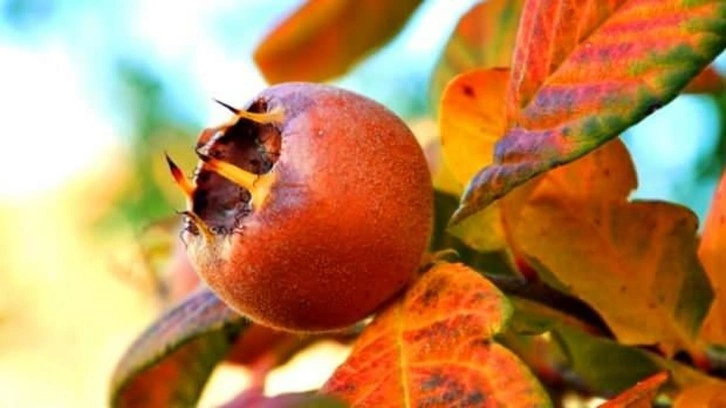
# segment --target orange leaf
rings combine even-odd
[[[493,158],[494,144],[502,134],[505,124],[503,99],[510,73],[507,69],[479,69],[460,74],[450,81],[443,93],[440,104],[439,125],[443,156],[455,178],[462,184],[466,184],[481,167],[490,164]]]
[[[320,82],[342,75],[370,51],[383,45],[399,31],[422,0],[402,0],[398,1],[372,0],[363,1],[349,0],[330,1],[326,0],[309,0],[273,30],[255,50],[254,59],[268,82],[272,84],[288,81],[303,81]]]
[[[715,299],[704,323],[701,336],[705,341],[721,344],[726,344],[726,172],[722,177],[713,200],[710,212],[705,222],[703,233],[698,252],[699,257],[715,289]]]
[[[450,37],[433,72],[430,93],[431,106],[438,107],[443,90],[449,81],[457,75],[476,68],[510,67],[514,47],[517,28],[524,0],[489,0],[476,4],[462,16]]]
[[[347,406],[342,402],[329,396],[318,395],[308,392],[283,394],[272,397],[268,397],[264,395],[262,387],[245,390],[231,401],[218,408],[320,408],[344,408]]]
[[[697,220],[694,214],[684,207],[662,202],[626,202],[627,194],[636,186],[630,158],[622,143],[608,144],[581,159],[547,173],[536,186],[519,214],[519,220],[512,232],[512,238],[524,255],[531,260],[545,280],[574,294],[597,310],[619,340],[626,344],[644,344],[657,345],[668,355],[682,348],[694,354],[697,349],[695,337],[712,299],[712,290],[696,255],[696,238]]]
[[[438,264],[422,276],[407,292],[404,297],[392,304],[367,327],[356,343],[350,357],[334,374],[324,387],[322,392],[340,397],[354,407],[372,406],[379,407],[409,407],[413,406],[446,407],[458,405],[487,406],[515,405],[520,406],[549,406],[547,395],[527,368],[508,350],[492,340],[492,336],[501,330],[511,315],[511,307],[502,293],[482,276],[460,264]]]
[[[709,66],[696,76],[688,85],[684,90],[684,92],[697,94],[722,92],[726,87],[726,80],[715,70],[713,66]]]
[[[641,381],[631,388],[625,391],[609,401],[599,406],[601,408],[651,408],[651,402],[655,397],[658,390],[668,379],[668,372],[660,372],[649,377]]]
[[[129,349],[116,368],[112,379],[111,398],[113,407],[133,407],[194,406],[213,368],[225,357],[240,331],[248,324],[241,316],[231,310],[207,288],[192,295],[179,305],[168,312],[142,334]]]
[[[459,75],[449,82],[442,95],[439,111],[439,121],[442,149],[445,162],[457,181],[463,185],[482,167],[491,163],[495,143],[501,135],[505,125],[504,106],[502,102],[505,95],[509,73],[508,69],[495,68],[472,70]],[[496,203],[460,224],[450,228],[450,232],[471,247],[482,252],[502,252],[510,265],[514,270],[514,257],[509,248],[507,213]]]
[[[508,74],[506,70],[494,69],[482,69],[461,74],[449,83],[442,96],[439,121],[444,157],[459,180],[463,182],[471,177],[477,169],[490,163],[495,142],[502,132],[505,125],[504,108],[501,102],[504,98]],[[518,223],[518,213],[527,199],[528,190],[539,181],[533,181],[530,186],[519,190],[450,228],[450,232],[472,247],[482,252],[505,251],[511,260],[521,254],[516,242],[511,239],[511,232]],[[636,186],[635,171],[622,143],[618,141],[605,148],[600,154],[622,159],[621,165],[608,168],[606,175],[598,169],[599,157],[594,160],[588,159],[589,166],[580,165],[580,173],[572,174],[568,182],[579,183],[572,189],[593,194],[610,194],[625,198]]]
[[[681,347],[695,353],[694,331],[698,330],[711,298],[711,290],[695,255],[696,218],[686,209],[662,203],[627,203],[627,197],[637,184],[633,162],[621,141],[614,141],[586,156],[534,179],[501,200],[450,228],[450,232],[479,251],[504,251],[512,258],[524,258],[544,268],[544,279],[554,286],[572,292],[601,313],[620,340],[630,344],[659,344],[668,354]],[[440,116],[444,156],[451,164],[460,163],[459,175],[464,177],[477,163],[486,164],[486,154],[475,153],[491,147],[496,137],[496,128],[502,124],[502,110],[495,106],[502,93],[501,85],[497,94],[496,70],[478,70],[457,76],[443,94]]]
[[[696,385],[688,388],[678,395],[673,404],[673,408],[719,408],[726,407],[726,384],[710,384],[704,384]]]
[[[642,0],[575,1],[569,0],[527,0],[518,31],[507,98],[507,129],[495,149],[494,164],[481,170],[469,184],[460,208],[451,220],[456,223],[480,210],[515,187],[549,169],[571,161],[600,146],[671,100],[726,47],[726,8],[721,0],[664,0],[658,1]]]

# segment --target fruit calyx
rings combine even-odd
[[[280,106],[269,109],[267,101],[257,100],[246,110],[240,110],[222,102],[216,101],[235,115],[223,125],[205,130],[197,142],[196,152],[201,162],[195,173],[194,181],[190,181],[167,154],[166,159],[175,182],[186,196],[188,210],[179,213],[186,216],[186,231],[192,234],[204,236],[205,241],[210,242],[218,235],[228,236],[236,231],[244,218],[263,207],[270,196],[272,186],[276,179],[274,165],[279,157],[281,146],[281,132],[278,125],[284,121],[284,110]]]

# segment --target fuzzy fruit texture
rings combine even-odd
[[[270,87],[253,100],[245,111],[238,111],[228,124],[202,132],[196,149],[202,159],[193,182],[186,185],[191,204],[184,236],[190,258],[202,278],[229,306],[258,323],[287,331],[322,331],[346,327],[366,317],[403,288],[416,273],[430,237],[433,212],[431,177],[422,150],[406,125],[385,107],[360,95],[331,86],[303,83],[289,83]],[[254,175],[250,188],[241,188],[243,178],[237,168]]]

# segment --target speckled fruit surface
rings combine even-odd
[[[197,170],[191,208],[213,231],[213,240],[206,240],[192,222],[183,234],[192,262],[203,279],[231,307],[255,321],[275,328],[293,331],[319,331],[346,327],[364,318],[402,289],[415,274],[426,248],[431,230],[433,205],[431,179],[423,153],[411,132],[401,120],[383,106],[367,98],[335,87],[302,83],[290,83],[270,87],[253,100],[245,110],[259,113],[283,111],[282,119],[273,124],[259,124],[243,117],[228,126],[205,130],[197,146],[200,152],[257,174],[273,175],[273,180],[263,203],[256,208],[250,205],[250,193],[207,169],[202,162]]]

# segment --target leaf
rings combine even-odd
[[[686,389],[678,395],[673,404],[673,408],[695,408],[710,407],[717,408],[726,406],[726,384],[710,384],[703,384],[695,385]]]
[[[486,253],[474,250],[447,232],[448,219],[458,206],[458,197],[435,190],[434,195],[434,222],[432,235],[429,246],[429,252],[434,253],[453,250],[458,254],[457,259],[472,268],[480,270],[486,270],[487,276],[509,277],[520,280],[505,254],[493,252]]]
[[[713,66],[709,66],[697,75],[687,86],[683,92],[696,94],[717,93],[724,91],[726,88],[726,81]]]
[[[254,59],[267,81],[272,84],[289,81],[301,81],[320,82],[342,75],[369,52],[381,46],[400,31],[422,0],[402,0],[393,2],[382,0],[359,1],[351,0],[330,1],[326,0],[308,0],[289,17],[268,34],[254,52]]]
[[[692,386],[704,383],[726,385],[722,382],[680,362],[664,358],[652,352],[639,348],[627,346],[602,336],[591,326],[545,304],[516,297],[511,297],[515,310],[509,329],[502,336],[505,345],[517,353],[542,378],[548,379],[555,387],[563,387],[563,382],[568,387],[598,396],[609,397],[625,390],[638,381],[665,370],[672,375],[665,391],[670,395]]]
[[[715,298],[704,322],[701,334],[701,338],[708,342],[726,345],[726,173],[723,174],[712,202],[711,208],[704,225],[703,233],[698,251],[698,255],[715,289]]]
[[[482,166],[490,164],[493,156],[494,145],[506,125],[502,100],[505,93],[510,71],[501,69],[482,69],[470,71],[456,76],[446,87],[441,98],[439,122],[443,157],[454,176],[461,184],[466,184]]]
[[[165,314],[144,332],[128,350],[117,366],[112,379],[111,398],[113,407],[171,406],[194,406],[213,368],[225,357],[238,335],[248,325],[247,321],[230,309],[207,288],[195,293]]]
[[[537,264],[546,281],[581,298],[600,313],[619,339],[628,344],[658,344],[669,354],[680,348],[695,351],[694,333],[698,330],[711,298],[711,290],[695,255],[696,217],[686,209],[664,203],[627,202],[627,197],[637,184],[633,163],[622,142],[616,141],[605,145],[591,154],[545,174],[516,190],[496,203],[462,222],[449,228],[452,233],[476,249],[484,251],[507,251],[514,258],[523,258],[531,264]],[[481,91],[491,88],[492,71],[478,70],[458,76],[446,90],[442,99],[441,118],[443,140],[449,134],[456,135],[467,148],[455,150],[443,145],[446,160],[463,163],[473,155],[476,143],[486,144],[495,138],[485,130],[497,127],[496,114],[476,116],[465,111],[457,115],[460,108],[455,98],[462,98],[464,86],[471,87],[469,93],[480,94],[491,103],[498,99],[495,94]]]
[[[510,351],[493,341],[491,337],[505,326],[512,310],[503,294],[492,284],[476,272],[460,264],[438,264],[428,271],[408,290],[403,298],[393,303],[368,326],[356,343],[350,356],[337,370],[323,388],[324,393],[339,397],[354,406],[399,407],[423,406],[432,407],[446,407],[456,405],[485,406],[500,406],[505,404],[521,406],[550,406],[547,395],[527,368]]]
[[[473,70],[459,75],[449,82],[443,93],[439,110],[439,121],[443,156],[446,164],[458,182],[464,184],[483,166],[491,163],[494,145],[504,128],[505,123],[503,99],[505,95],[509,72],[505,69],[494,68]],[[450,228],[450,232],[471,247],[485,253],[493,252],[502,253],[514,270],[515,256],[512,252],[509,244],[507,214],[506,210],[500,207],[501,202],[493,205],[469,218],[466,223],[461,223]]]
[[[552,379],[554,384],[565,382],[570,386],[585,392],[605,397],[610,397],[626,389],[636,382],[663,369],[641,350],[623,345],[593,333],[595,329],[565,313],[552,309],[549,305],[520,298],[512,297],[512,301],[515,309],[509,334],[504,334],[505,344],[522,357],[527,364],[537,368],[538,374],[544,372],[546,377]],[[538,328],[543,335],[526,335],[526,333],[537,333]]]
[[[273,360],[275,365],[283,364],[291,356],[287,349],[297,350],[308,345],[313,341],[313,337],[307,336],[304,337],[293,333],[279,331],[256,323],[250,323],[245,330],[243,336],[241,336],[230,351],[226,359],[228,361],[237,364],[247,366],[255,364],[259,359]]]
[[[524,255],[545,279],[575,295],[587,303],[599,313],[621,342],[627,344],[656,345],[668,355],[681,349],[696,353],[695,337],[712,299],[713,292],[696,255],[697,217],[687,208],[663,202],[626,201],[627,194],[636,184],[631,172],[632,165],[625,149],[618,143],[601,148],[585,158],[551,171],[537,184],[520,213],[518,221],[511,233],[513,240]]]
[[[256,388],[247,390],[228,403],[220,408],[245,408],[249,407],[260,408],[345,408],[346,406],[343,402],[330,396],[318,395],[309,392],[293,393],[284,394],[272,397],[266,397],[263,393],[263,388]]]
[[[464,221],[449,227],[452,233],[477,250],[507,252],[511,259],[524,258],[529,264],[537,264],[546,281],[581,298],[600,313],[619,339],[628,344],[659,344],[667,354],[683,347],[695,353],[694,334],[699,328],[712,296],[711,289],[695,254],[697,219],[688,209],[664,203],[627,202],[627,197],[637,184],[633,162],[621,141],[615,141],[578,160],[548,172],[518,189],[491,206]],[[477,161],[486,165],[485,153],[477,155],[475,151],[485,151],[495,138],[493,130],[502,125],[501,112],[491,107],[499,98],[495,87],[497,71],[478,70],[459,75],[444,91],[440,117],[444,156],[449,163],[462,163],[459,175],[464,178]],[[468,104],[464,102],[470,94],[479,98]],[[455,142],[447,143],[448,137],[455,138]]]
[[[440,98],[445,87],[449,81],[459,74],[478,68],[509,67],[511,62],[514,47],[517,28],[524,0],[490,0],[483,2],[478,2],[462,16],[453,32],[449,38],[433,72],[429,95],[432,107],[438,107]]]
[[[671,100],[726,47],[726,5],[720,0],[665,0],[657,2],[645,0],[612,0],[605,2],[577,2],[562,0],[528,0],[524,8],[517,36],[506,104],[508,128],[495,148],[494,164],[483,169],[472,179],[452,220],[454,224],[477,212],[515,187],[545,171],[578,158],[613,138]]]
[[[599,408],[651,408],[651,402],[655,397],[659,389],[668,378],[668,372],[660,372],[641,381],[631,388],[625,391],[611,400],[599,405]]]

